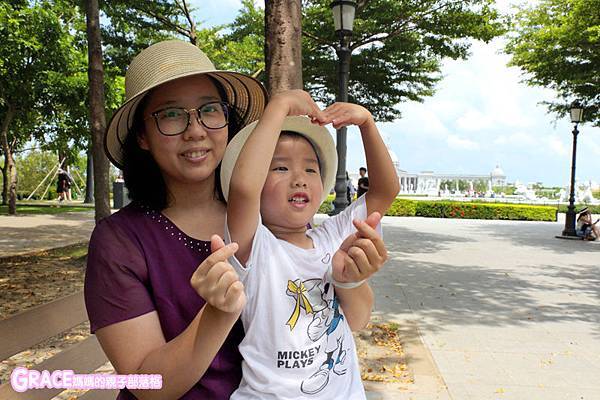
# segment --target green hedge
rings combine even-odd
[[[496,203],[474,202],[432,201],[408,200],[408,199],[396,198],[386,214],[389,216],[416,216],[440,218],[481,219],[510,220],[549,221],[556,221],[557,215],[557,211],[556,207],[546,206],[527,205]],[[318,212],[327,213],[333,209],[331,202],[335,199],[331,194],[321,206]]]
[[[333,210],[333,206],[332,202],[333,202],[335,198],[335,194],[331,194],[329,195],[328,195],[326,200],[322,203],[317,213],[325,214],[329,214]]]
[[[453,202],[449,201],[424,201],[417,203],[416,212],[416,216],[443,218],[480,219],[511,220],[548,221],[556,221],[557,216],[557,212],[556,208],[548,206],[524,205],[512,204],[490,203]]]
[[[417,211],[418,203],[421,203],[423,201],[418,201],[396,198],[390,207],[386,215],[391,216],[415,216]]]
[[[584,208],[584,207],[588,207],[591,213],[594,214],[600,214],[600,205],[594,205],[576,204],[575,207],[575,211],[577,212]],[[562,213],[566,213],[567,211],[568,206],[566,205],[560,205],[558,209],[558,212]]]

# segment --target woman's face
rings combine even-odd
[[[220,101],[221,99],[216,88],[209,78],[204,76],[196,76],[180,79],[166,83],[153,90],[149,95],[143,112],[144,124],[144,132],[140,135],[139,144],[141,148],[150,152],[157,163],[168,186],[179,183],[199,183],[208,179],[212,185],[214,181],[213,175],[216,168],[222,160],[227,142],[228,126],[218,129],[208,129],[198,121],[196,112],[192,112],[189,125],[183,133],[175,136],[165,136],[159,131],[156,120],[152,113],[166,108],[177,107],[188,110],[197,108],[212,101]]]

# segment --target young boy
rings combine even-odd
[[[385,261],[385,248],[374,229],[399,191],[398,179],[391,160],[370,113],[358,105],[337,102],[322,112],[306,92],[296,90],[275,95],[268,104],[261,119],[240,131],[228,146],[222,165],[221,182],[228,203],[226,241],[238,242],[239,248],[231,262],[245,287],[247,302],[241,314],[246,334],[241,344],[243,379],[232,399],[294,399],[298,398],[347,399],[365,399],[351,329],[362,329],[369,321],[373,298],[369,285],[365,282]],[[360,128],[369,168],[374,176],[368,193],[341,213],[327,220],[319,228],[307,230],[307,226],[334,184],[337,165],[335,146],[329,132],[322,126],[330,122],[337,128],[352,124]]]

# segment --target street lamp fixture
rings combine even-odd
[[[339,38],[339,44],[336,48],[336,52],[339,60],[338,69],[338,82],[339,84],[337,98],[338,102],[348,102],[348,85],[350,60],[352,51],[349,47],[349,39],[352,35],[353,25],[356,7],[356,2],[349,0],[334,0],[331,4],[333,15],[335,31]],[[336,130],[336,145],[338,160],[338,167],[336,175],[334,209],[331,214],[334,215],[345,209],[348,204],[346,196],[347,185],[346,180],[346,127]]]
[[[582,120],[583,111],[583,107],[576,101],[572,103],[570,110],[571,122],[577,124],[581,122]]]
[[[582,121],[583,107],[576,101],[571,105],[570,110],[571,122],[575,124],[572,132],[573,136],[572,158],[571,171],[571,178],[570,189],[569,204],[565,219],[565,226],[562,235],[569,237],[576,237],[576,223],[575,218],[576,214],[575,209],[575,182],[576,160],[577,138],[579,133],[578,128],[578,124]]]
[[[331,7],[333,14],[334,22],[334,26],[335,30],[338,35],[346,35],[350,36],[352,34],[356,5],[356,1],[346,0],[336,0],[331,3]]]

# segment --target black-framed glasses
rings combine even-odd
[[[169,107],[156,111],[151,114],[155,121],[158,129],[160,133],[166,136],[175,136],[183,133],[189,127],[191,119],[190,118],[193,111],[195,111],[197,120],[200,123],[206,128],[211,129],[221,129],[228,125],[229,109],[229,104],[222,101],[213,101],[201,105],[197,108],[191,109],[186,109],[179,107]]]

